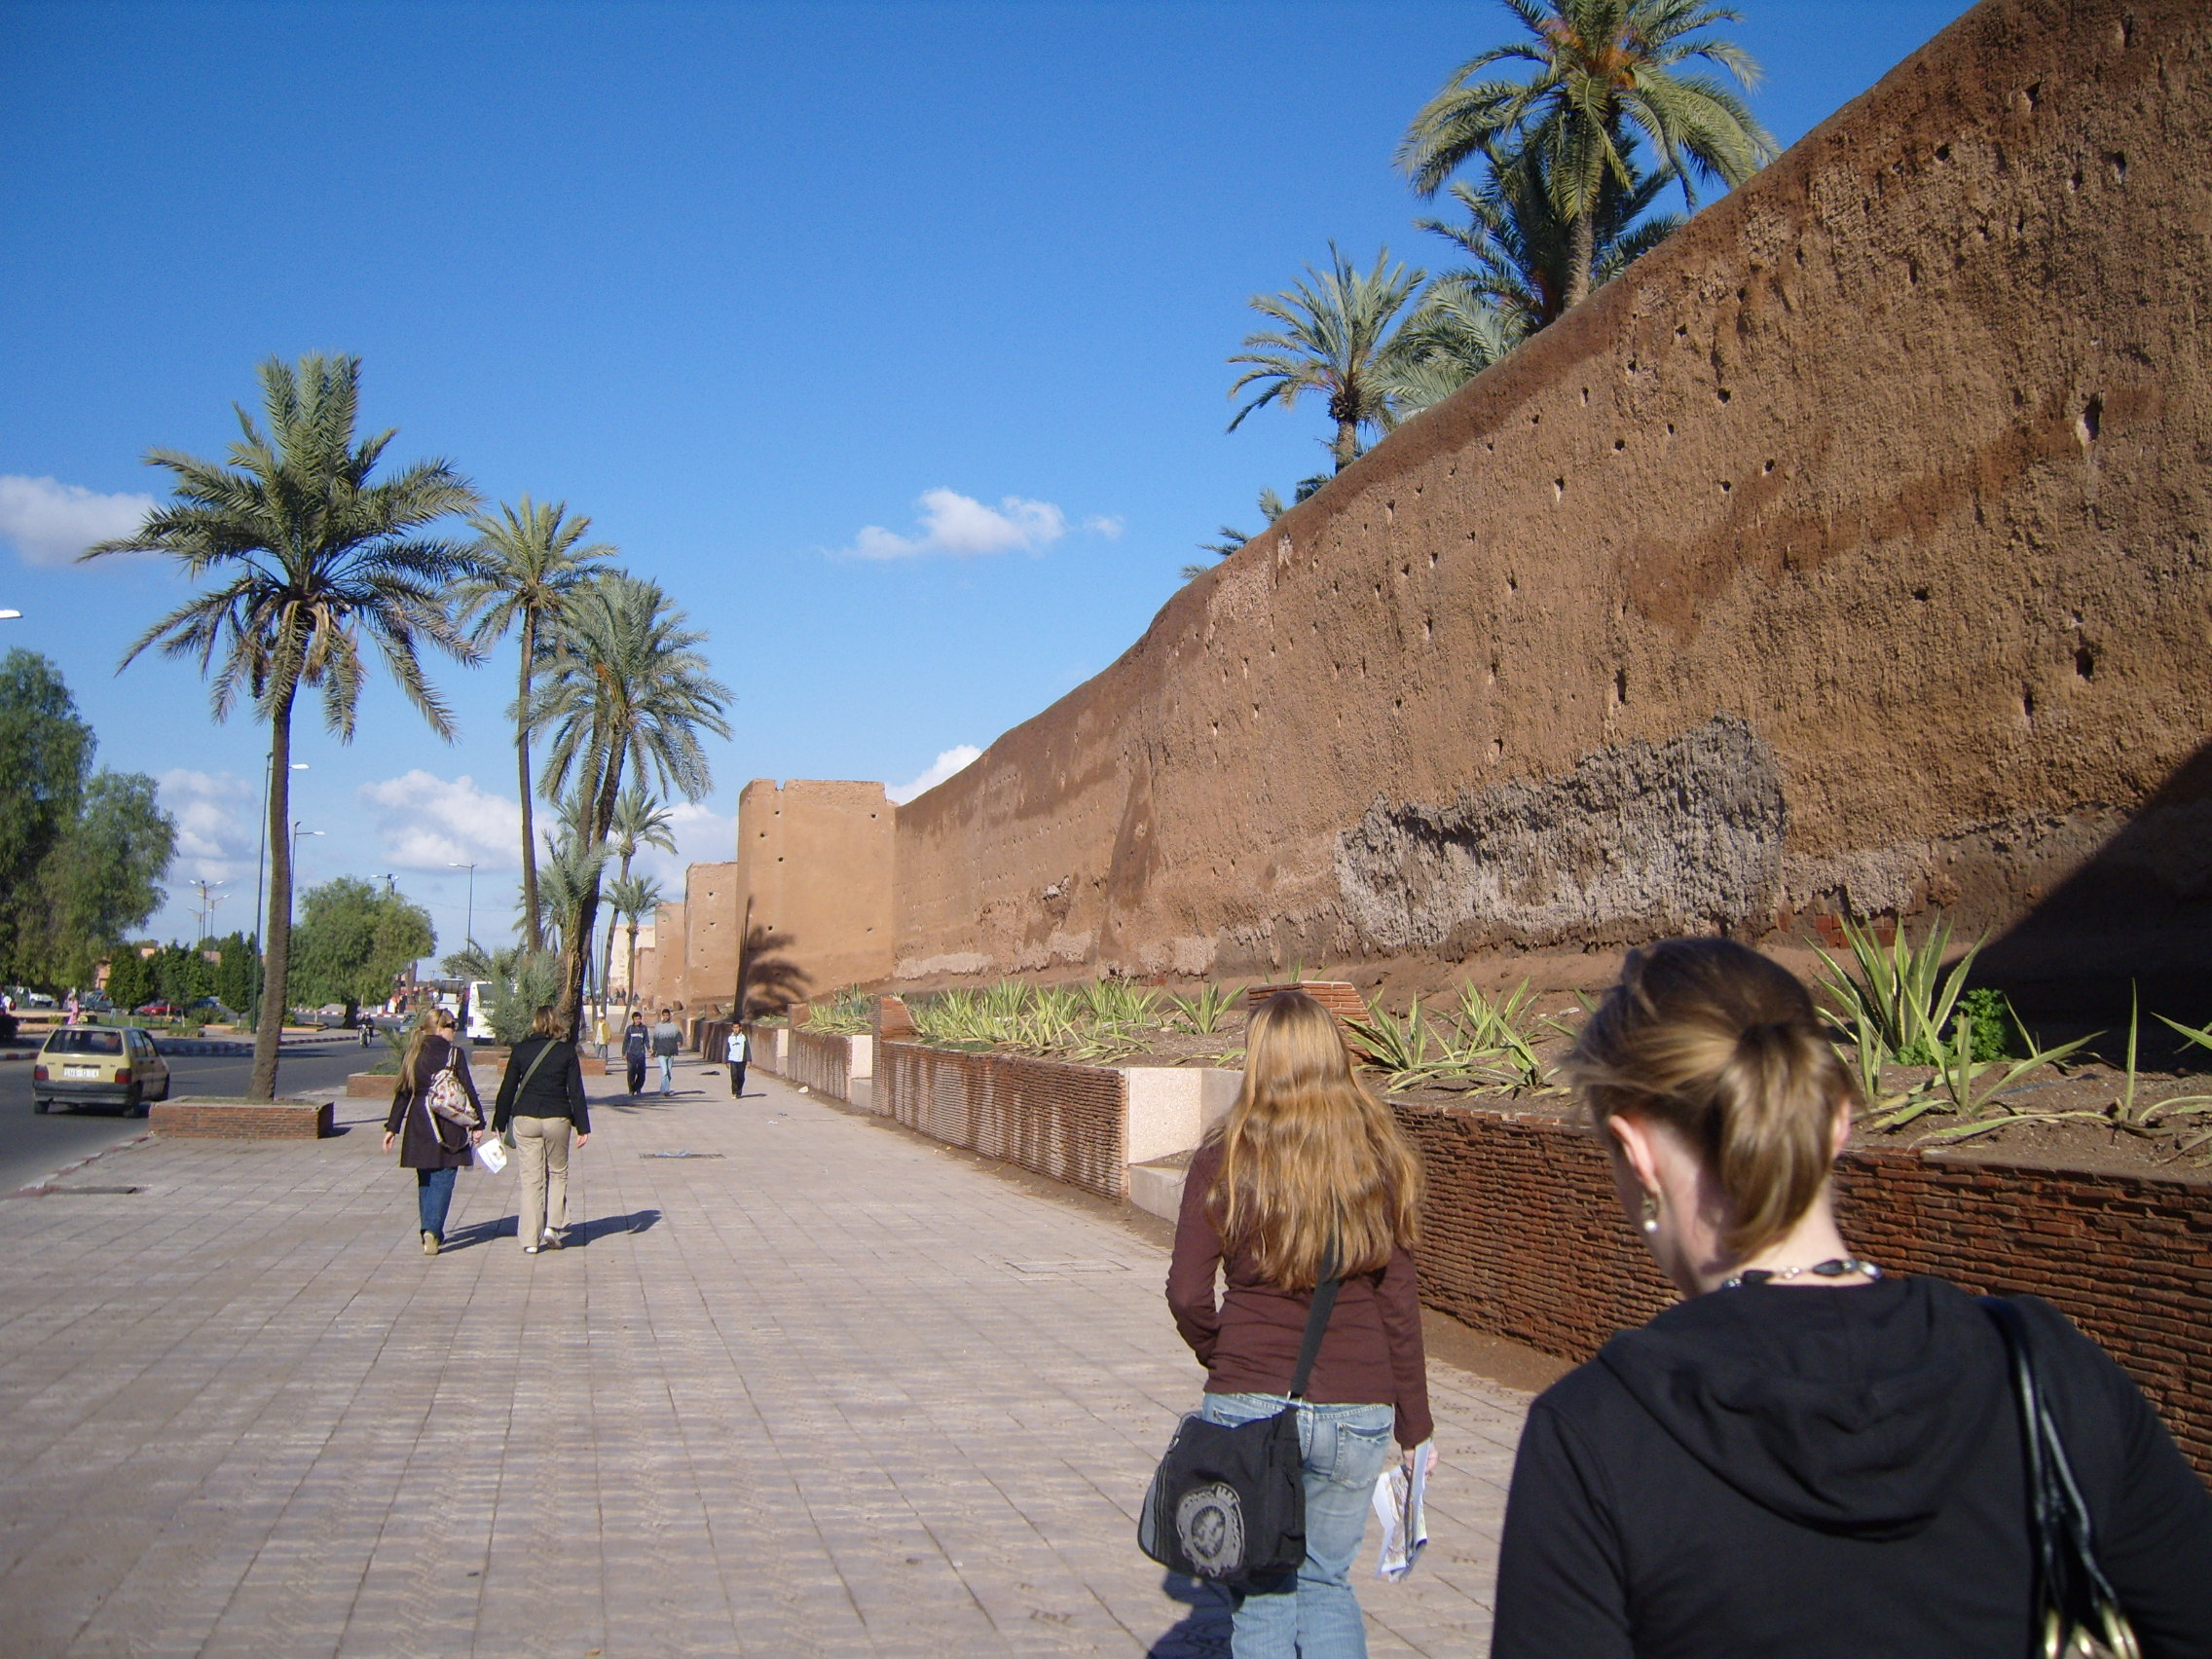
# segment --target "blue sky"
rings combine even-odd
[[[263,729],[212,723],[195,668],[156,658],[114,672],[128,642],[188,591],[157,564],[67,565],[69,546],[162,488],[149,447],[219,454],[262,356],[340,350],[365,358],[368,425],[398,427],[392,457],[447,456],[492,498],[563,498],[690,610],[736,700],[712,796],[683,816],[685,859],[728,858],[736,793],[753,776],[919,779],[945,751],[983,744],[1110,663],[1142,630],[1219,523],[1256,524],[1254,495],[1322,468],[1320,411],[1262,412],[1229,435],[1226,357],[1254,323],[1245,297],[1289,283],[1329,242],[1435,267],[1445,245],[1411,229],[1419,204],[1388,164],[1407,120],[1460,60],[1507,36],[1511,18],[1492,0],[1146,4],[95,4],[0,5],[0,604],[25,611],[0,637],[57,659],[113,767],[156,773],[187,830],[160,931],[189,938],[192,875],[227,878],[218,932],[249,912]],[[446,946],[462,935],[463,859],[475,858],[477,937],[500,935],[512,905],[511,644],[485,670],[436,669],[463,729],[447,747],[380,682],[350,747],[300,724],[303,879],[388,872],[431,909]],[[1743,0],[1740,39],[1766,66],[1753,108],[1788,144],[1966,10],[1961,0]]]

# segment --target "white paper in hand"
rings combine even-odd
[[[1402,1579],[1411,1569],[1428,1541],[1424,1511],[1424,1493],[1430,1445],[1425,1442],[1413,1453],[1414,1473],[1409,1477],[1403,1465],[1394,1463],[1378,1479],[1372,1504],[1381,1524],[1382,1535],[1375,1576],[1391,1580]]]

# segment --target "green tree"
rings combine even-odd
[[[603,571],[616,550],[608,543],[582,544],[591,523],[589,517],[568,517],[565,502],[535,503],[526,495],[517,505],[501,504],[498,516],[481,512],[468,520],[478,538],[473,549],[474,571],[458,588],[461,614],[473,624],[471,638],[476,646],[488,648],[513,629],[519,633],[519,693],[512,708],[521,803],[522,903],[526,946],[534,952],[544,949],[533,818],[533,789],[529,710],[535,679],[570,598],[581,583]]]
[[[555,652],[533,701],[533,727],[552,732],[541,793],[557,799],[574,784],[582,808],[583,845],[596,849],[607,842],[627,768],[697,801],[712,786],[700,734],[730,735],[722,714],[732,693],[713,678],[696,646],[706,639],[656,584],[615,571],[594,578],[574,596]],[[600,894],[600,872],[594,868],[585,882],[564,938],[558,1019],[563,1036],[573,1036]]]
[[[213,946],[218,955],[213,994],[226,1008],[242,1014],[248,1013],[255,980],[256,945],[242,931],[234,933],[214,941]]]
[[[129,943],[118,947],[111,956],[105,993],[120,1012],[127,1013],[151,1000],[155,994],[154,978],[138,944]]]
[[[625,987],[630,1003],[635,1006],[637,992],[635,978],[638,930],[644,918],[652,915],[664,901],[664,893],[651,877],[625,874],[610,882],[608,889],[608,904],[613,915],[626,923],[627,953]]]
[[[143,550],[169,554],[190,577],[213,576],[220,582],[148,628],[124,657],[125,667],[150,647],[197,661],[209,676],[214,718],[225,720],[242,694],[271,728],[268,837],[271,876],[266,932],[266,990],[258,1023],[249,1098],[274,1098],[282,1019],[288,1002],[292,882],[289,825],[291,729],[295,703],[302,690],[319,690],[325,725],[344,742],[351,741],[370,644],[401,690],[442,738],[454,736],[452,716],[424,674],[420,649],[427,644],[466,663],[481,657],[450,614],[452,584],[471,569],[463,547],[425,533],[437,520],[475,508],[480,498],[444,460],[421,461],[372,483],[393,430],[357,440],[360,359],[309,354],[295,368],[272,357],[259,367],[267,434],[241,407],[236,411],[241,433],[222,464],[164,449],[146,459],[174,475],[172,498],[134,534],[93,546],[85,558]]]
[[[291,979],[294,998],[303,1005],[343,1002],[350,1024],[362,1004],[382,1002],[391,994],[394,979],[415,961],[433,952],[436,938],[427,911],[397,893],[379,890],[374,883],[354,877],[339,877],[310,890],[302,897],[302,915],[295,939]]]
[[[100,770],[84,783],[75,816],[42,865],[35,889],[40,897],[39,977],[48,983],[91,985],[99,961],[109,957],[129,930],[138,927],[165,903],[166,895],[159,884],[171,863],[177,834],[176,821],[158,806],[156,781],[143,774],[118,774]]]
[[[609,830],[611,848],[618,863],[617,880],[627,881],[631,876],[633,860],[642,847],[657,847],[673,855],[678,851],[673,830],[673,813],[648,792],[633,784],[618,798]],[[610,980],[611,960],[618,914],[610,913],[600,981],[604,993]]]
[[[160,998],[182,1008],[211,993],[212,968],[199,949],[172,942],[162,947],[150,961],[156,991]]]
[[[1432,196],[1461,165],[1476,158],[1524,151],[1541,176],[1559,217],[1569,228],[1564,309],[1580,303],[1596,280],[1598,221],[1606,186],[1633,189],[1632,135],[1648,142],[1693,211],[1699,176],[1736,186],[1780,152],[1738,94],[1713,75],[1683,69],[1702,60],[1749,88],[1760,73],[1752,57],[1732,43],[1698,32],[1718,23],[1742,20],[1734,9],[1694,0],[1502,0],[1533,39],[1495,48],[1469,59],[1416,116],[1398,149],[1397,163],[1419,191]],[[1495,65],[1528,64],[1528,78],[1477,77]]]
[[[1409,346],[1394,325],[1426,274],[1389,266],[1387,249],[1382,251],[1372,271],[1361,274],[1331,242],[1331,267],[1325,274],[1308,266],[1309,280],[1277,294],[1252,296],[1249,307],[1282,323],[1282,330],[1249,334],[1229,363],[1250,365],[1229,389],[1233,399],[1250,386],[1261,388],[1234,417],[1228,429],[1235,430],[1254,411],[1272,402],[1290,409],[1309,391],[1323,396],[1336,432],[1332,448],[1336,472],[1342,472],[1360,453],[1359,433],[1364,426],[1387,432],[1397,420],[1387,389],[1392,374],[1411,361]]]
[[[54,662],[37,653],[14,647],[0,661],[0,779],[7,780],[0,790],[0,976],[10,980],[44,980],[37,964],[44,929],[40,871],[76,819],[94,747],[92,728],[78,717],[73,699]]]

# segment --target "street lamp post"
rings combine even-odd
[[[254,918],[257,930],[266,926],[263,904],[266,861],[269,844],[268,830],[269,795],[273,781],[274,750],[265,760],[264,790],[261,799],[257,836],[257,866]],[[250,982],[249,1003],[256,1017],[262,986],[262,960],[267,944],[266,934],[255,939]],[[310,770],[309,763],[296,761],[289,764],[289,770]]]
[[[468,872],[467,889],[467,903],[464,925],[464,937],[467,946],[474,947],[472,928],[473,901],[473,874],[477,865],[472,862],[467,864],[450,863],[448,867],[463,868]]]
[[[296,922],[296,908],[298,884],[298,840],[303,836],[319,837],[325,835],[324,831],[304,829],[302,821],[294,820],[291,831],[291,866],[293,873],[292,893],[288,896],[291,902],[288,914]]]

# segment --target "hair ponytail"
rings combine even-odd
[[[1685,938],[1629,952],[1619,980],[1585,1026],[1565,1068],[1583,1093],[1600,1127],[1616,1112],[1662,1121],[1685,1139],[1716,1178],[1729,1202],[1731,1218],[1722,1242],[1738,1258],[1751,1255],[1789,1230],[1818,1197],[1831,1164],[1834,1114],[1840,1103],[1859,1099],[1855,1080],[1822,1031],[1811,998],[1797,978],[1767,958],[1728,940]]]

